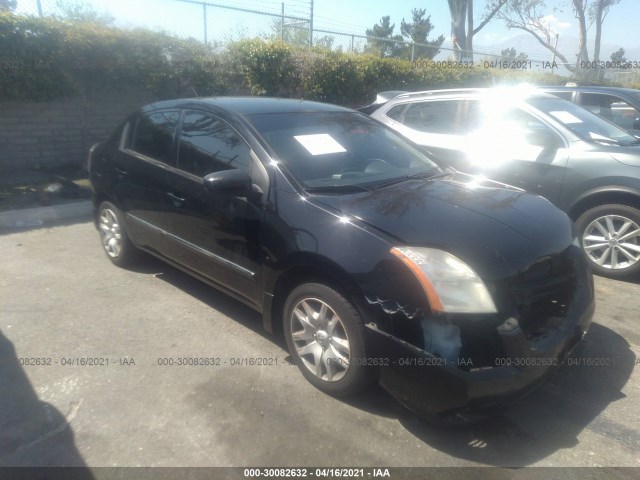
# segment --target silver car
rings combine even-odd
[[[619,278],[640,273],[640,140],[614,124],[568,101],[529,87],[509,87],[504,88],[445,90],[398,94],[386,102],[382,101],[363,108],[371,116],[393,128],[449,165],[463,172],[483,175],[543,196],[568,213],[576,223],[581,243],[594,270],[599,274]]]

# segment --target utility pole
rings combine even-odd
[[[559,33],[556,33],[556,37],[554,49],[552,58],[551,67],[552,70],[551,71],[552,75],[554,72],[554,68],[553,66],[555,62],[556,56],[557,44],[558,46]]]
[[[37,0],[37,7],[40,18],[41,16],[42,18],[43,14],[41,0]]]
[[[284,21],[285,9],[285,5],[283,1],[281,4],[281,25],[280,23],[281,31],[281,41],[283,44],[285,40],[284,29]]]
[[[208,43],[208,37],[207,16],[207,5],[208,4],[204,3],[202,4],[203,8],[204,36],[204,41],[205,47]]]
[[[309,41],[310,49],[313,45],[313,27],[314,7],[314,0],[310,0],[310,39]]]

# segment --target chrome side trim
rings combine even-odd
[[[164,230],[127,212],[126,217],[146,227],[159,232],[164,235],[170,240],[179,243],[193,251],[207,257],[236,271],[242,275],[254,279],[256,274],[252,271],[245,268],[227,259],[202,248],[182,238]]]
[[[227,259],[213,253],[189,242],[173,234],[167,232],[166,234],[169,239],[179,243],[194,251],[211,259],[227,266],[235,270],[239,273],[250,278],[255,278],[255,273]]]
[[[165,234],[167,234],[167,232],[156,226],[129,213],[126,213],[126,216],[127,220],[132,220],[152,230]]]

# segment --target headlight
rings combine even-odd
[[[418,279],[424,290],[433,311],[452,313],[496,313],[497,309],[484,283],[474,271],[462,261],[453,255],[438,249],[422,247],[393,247],[391,252],[406,264]]]

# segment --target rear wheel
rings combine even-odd
[[[337,396],[344,396],[356,394],[371,384],[375,377],[365,363],[366,355],[364,327],[360,316],[352,304],[337,291],[326,285],[314,283],[299,285],[290,294],[284,306],[284,332],[288,347],[293,359],[307,380],[322,391]]]
[[[108,257],[115,265],[123,267],[129,265],[135,258],[138,251],[129,239],[123,221],[122,213],[111,203],[106,201],[101,203],[98,209],[98,227],[103,247]]]
[[[581,215],[576,223],[582,247],[595,273],[614,278],[624,278],[640,273],[640,210],[624,205],[611,204],[592,208]]]

